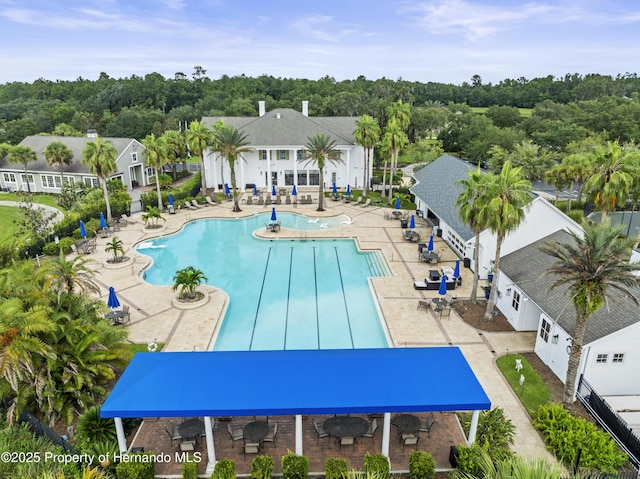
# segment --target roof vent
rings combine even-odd
[[[308,110],[309,102],[305,100],[303,101],[302,102],[302,113],[304,116],[308,116]]]
[[[260,101],[258,102],[259,106],[259,116],[261,116],[265,115],[265,101]]]
[[[278,112],[276,113],[276,117],[278,120],[281,119],[281,114],[282,113]]]

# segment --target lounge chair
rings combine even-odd
[[[367,198],[365,202],[362,205],[363,209],[365,207],[368,207],[371,203],[371,198]]]
[[[361,196],[353,203],[353,207],[354,206],[360,205],[363,199],[363,197]]]
[[[173,205],[169,205],[168,208],[169,214],[175,214],[176,212],[176,211]]]
[[[210,196],[206,196],[205,198],[208,204],[212,206],[215,206],[216,204],[212,199]]]
[[[184,205],[187,208],[191,210],[196,210],[199,209],[195,207],[189,202],[185,202]]]
[[[204,206],[199,204],[194,198],[193,200],[191,200],[192,205],[197,209],[205,208],[204,207]]]

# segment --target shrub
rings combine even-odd
[[[69,237],[64,237],[59,240],[59,247],[62,251],[65,254],[69,254],[71,251],[71,247],[75,242],[73,238]]]
[[[480,466],[483,455],[487,455],[487,451],[482,447],[476,443],[469,446],[464,445],[458,446],[457,469],[460,473],[466,474],[473,477],[482,477],[479,475],[481,472]]]
[[[232,459],[224,459],[216,463],[214,470],[211,476],[211,479],[235,479],[236,474],[236,470],[235,463]]]
[[[542,434],[545,441],[554,454],[565,466],[571,467],[580,447],[582,451],[579,465],[584,468],[610,473],[614,473],[627,462],[628,456],[619,449],[610,435],[601,430],[597,429],[595,425],[583,419],[574,416],[559,404],[554,404],[539,407],[533,420],[533,424]]]
[[[281,461],[283,477],[285,479],[307,479],[309,472],[310,465],[308,457],[303,455],[301,456],[295,454],[291,452],[289,452],[283,456]]]
[[[435,476],[436,463],[432,455],[424,451],[413,451],[410,453],[409,466],[409,479],[433,479]]]
[[[116,469],[116,475],[117,479],[154,479],[155,473],[155,463],[153,460],[154,452],[148,451],[150,452],[139,453],[144,455],[153,456],[148,459],[148,462],[136,462],[138,461],[127,462],[123,461],[117,464]]]
[[[273,458],[269,456],[265,455],[257,455],[253,461],[251,469],[251,475],[252,479],[270,479],[272,474],[274,463]]]
[[[59,245],[54,242],[49,242],[44,245],[43,250],[43,254],[51,256],[57,256],[59,253]]]
[[[349,471],[349,466],[346,460],[342,458],[328,458],[325,462],[325,479],[344,479],[348,477]]]
[[[186,461],[182,463],[182,479],[198,479],[198,462]]]
[[[581,222],[585,219],[584,214],[582,210],[576,210],[572,209],[567,214],[570,218],[578,223],[583,223]]]
[[[87,444],[115,441],[116,437],[114,420],[109,418],[104,418],[100,417],[100,410],[98,406],[92,406],[85,411],[80,417],[78,423],[76,431],[77,431],[78,441]]]
[[[479,415],[476,440],[479,444],[487,444],[487,450],[493,459],[493,450],[508,449],[514,442],[515,427],[510,419],[504,413],[503,409],[499,408],[495,408],[488,411],[482,411]],[[471,421],[471,412],[463,412],[459,414],[466,435],[468,435]]]
[[[388,479],[390,476],[390,465],[389,460],[384,454],[378,454],[372,455],[367,452],[364,457],[364,473],[369,477],[374,477],[377,479]]]

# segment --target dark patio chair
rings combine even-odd
[[[413,434],[404,434],[400,437],[402,438],[403,446],[403,451],[407,445],[413,446],[417,446],[420,437]]]
[[[123,315],[122,322],[125,323],[130,323],[130,307],[127,305],[123,305],[122,310]]]
[[[259,443],[245,443],[243,451],[245,456],[248,454],[259,454],[259,450],[260,446]]]
[[[278,422],[276,421],[274,425],[270,430],[268,434],[264,437],[262,441],[265,442],[271,442],[275,448],[276,444],[276,439],[278,428]]]
[[[169,436],[171,440],[172,445],[174,440],[182,440],[182,437],[178,431],[171,421],[167,421],[165,428],[165,429]]]
[[[233,442],[232,441],[232,446],[234,446],[236,441],[245,439],[244,438],[243,430],[242,426],[236,426],[232,427],[231,423],[227,423],[228,432],[229,434]]]
[[[429,438],[430,436],[430,430],[433,426],[435,422],[435,418],[433,413],[430,413],[427,418],[425,423],[421,426],[420,431],[423,432],[427,432]]]
[[[319,425],[315,419],[313,420],[314,428],[318,437],[317,443],[319,443],[320,438],[329,437],[329,434],[323,429],[322,425]]]
[[[347,445],[351,445],[354,450],[355,450],[356,439],[352,436],[343,436],[341,437],[340,438],[340,447]]]
[[[370,437],[373,443],[375,433],[378,427],[377,422],[377,418],[374,418],[370,425],[369,424],[369,428],[367,432],[363,434],[363,437]]]

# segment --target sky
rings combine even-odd
[[[198,64],[210,79],[237,75],[316,79],[328,76],[338,81],[364,76],[372,80],[382,78],[460,84],[479,74],[484,84],[510,79],[595,73],[614,76],[640,70],[640,3],[635,0],[398,0],[63,0],[0,0],[0,84],[15,81],[97,79],[102,71],[115,79],[155,72],[172,79],[177,71],[190,76]]]

